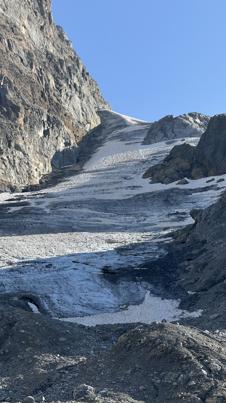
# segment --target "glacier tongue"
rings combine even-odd
[[[102,144],[85,165],[81,173],[77,174],[50,188],[33,193],[14,194],[10,200],[7,194],[2,195],[0,200],[1,222],[1,232],[0,247],[1,252],[0,293],[38,295],[42,303],[42,308],[54,316],[73,318],[80,316],[93,315],[104,323],[104,317],[109,322],[109,316],[103,316],[110,312],[120,320],[131,321],[132,316],[117,314],[121,306],[138,305],[145,301],[145,317],[151,304],[156,297],[149,294],[148,305],[145,296],[152,288],[142,276],[137,276],[138,266],[165,253],[164,244],[168,242],[172,230],[193,222],[188,212],[193,208],[205,207],[215,201],[225,187],[225,180],[217,184],[217,176],[210,185],[206,179],[189,182],[185,185],[173,183],[169,185],[151,184],[141,177],[147,168],[163,159],[173,146],[185,141],[196,145],[199,138],[188,138],[146,145],[141,145],[151,124],[108,111],[100,111],[105,138]],[[184,314],[178,311],[178,303],[170,300],[166,309],[167,303],[165,299],[162,310],[149,318],[170,320]],[[160,239],[166,234],[168,238]]]

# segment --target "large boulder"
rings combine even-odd
[[[210,117],[206,115],[199,113],[188,113],[175,117],[171,115],[166,116],[152,124],[144,140],[144,144],[151,144],[157,142],[169,140],[177,138],[190,137],[199,137],[203,134],[207,127]]]
[[[149,168],[144,174],[144,178],[148,178],[151,177],[153,181],[158,182],[165,183],[169,183],[175,181],[179,178],[189,177],[190,175],[192,165],[195,151],[195,147],[185,143],[186,144],[179,145],[174,147],[169,155],[165,159],[162,163],[156,165]]]

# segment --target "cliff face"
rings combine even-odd
[[[38,183],[41,176],[52,170],[51,162],[56,152],[72,146],[76,146],[87,132],[98,124],[99,119],[95,109],[107,106],[101,95],[96,83],[89,75],[80,59],[75,53],[69,41],[61,28],[56,26],[52,20],[50,0],[0,0],[0,16],[1,20],[0,37],[0,50],[1,54],[0,71],[0,190]]]

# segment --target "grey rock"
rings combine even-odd
[[[84,384],[79,386],[74,390],[73,395],[73,396],[75,399],[84,401],[85,398],[87,403],[89,401],[95,401],[96,395],[95,389],[91,386]]]
[[[206,132],[202,135],[197,147],[193,147],[187,144],[180,145],[174,147],[162,163],[153,166],[145,172],[144,177],[151,177],[152,181],[155,182],[169,183],[185,177],[194,179],[211,176],[226,174],[226,114],[220,114],[222,115],[217,115],[210,119]]]
[[[26,185],[38,183],[41,177],[53,169],[56,153],[65,149],[66,159],[72,163],[76,162],[78,144],[88,131],[100,123],[96,110],[101,107],[108,107],[101,95],[96,82],[92,79],[61,28],[54,24],[51,13],[51,0],[0,0],[1,27],[0,36],[1,65],[0,72],[0,190],[4,191],[10,189],[20,188]],[[73,152],[69,151],[73,146]]]
[[[210,117],[199,113],[189,113],[175,117],[171,115],[166,116],[158,121],[154,122],[150,128],[144,140],[144,144],[151,144],[157,142],[180,138],[187,137],[200,137],[205,131],[207,127]]]
[[[9,389],[9,385],[14,384],[11,396],[11,401],[23,401],[22,395],[32,393],[35,401],[40,402],[44,390],[46,402],[62,402],[139,403],[161,403],[165,401],[172,403],[179,401],[179,395],[184,396],[183,401],[190,402],[200,401],[209,392],[208,397],[218,395],[225,395],[224,383],[226,366],[226,348],[219,333],[206,333],[193,327],[165,323],[139,326],[135,325],[119,325],[99,326],[95,328],[84,327],[75,324],[63,323],[42,315],[36,316],[20,309],[0,306],[0,314],[1,324],[0,335],[2,343],[0,347],[0,384]],[[67,338],[65,343],[59,343],[60,336]],[[24,375],[18,381],[18,374]],[[21,335],[20,329],[24,331]]]
[[[183,179],[182,179],[176,183],[178,184],[176,185],[185,185],[189,183],[189,181],[185,178]]]
[[[208,127],[206,131],[202,136],[196,149],[195,158],[193,169],[199,169],[203,176],[211,176],[218,175],[226,173],[226,114],[221,114],[213,117],[210,121]],[[192,171],[191,175],[194,177],[194,173]]]
[[[162,163],[153,166],[146,171],[143,178],[147,178],[151,177],[152,181],[157,182],[168,183],[173,182],[185,177],[190,178],[191,167],[194,159],[195,147],[185,143],[184,144],[175,146],[170,153],[165,159]]]
[[[23,401],[23,403],[35,403],[35,401],[34,397],[30,396],[27,396]]]
[[[191,322],[206,329],[208,324],[208,329],[225,329],[226,308],[224,303],[226,296],[226,276],[225,272],[226,252],[226,192],[224,192],[220,200],[213,205],[203,210],[192,210],[191,215],[195,221],[193,225],[186,228],[178,232],[175,236],[175,240],[169,249],[169,253],[174,255],[176,260],[175,267],[178,271],[178,285],[193,293],[195,293],[183,299],[182,308],[196,310],[200,309],[204,311],[200,319]]]

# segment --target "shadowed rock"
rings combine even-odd
[[[179,284],[195,294],[187,298],[183,307],[186,309],[188,306],[193,309],[204,309],[203,314],[198,323],[199,326],[221,329],[225,327],[226,309],[225,305],[226,291],[226,275],[225,271],[226,259],[226,191],[220,200],[215,204],[203,210],[194,210],[190,213],[195,221],[194,225],[179,232],[176,237],[176,241],[173,247],[176,256],[182,256],[177,259],[179,263]]]

